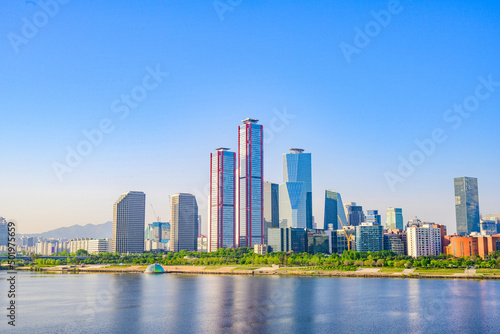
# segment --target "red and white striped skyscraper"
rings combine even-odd
[[[232,248],[236,247],[235,232],[236,223],[235,214],[236,196],[235,191],[236,187],[235,178],[236,153],[230,151],[226,148],[217,148],[215,152],[211,153],[211,176],[209,206],[209,233],[208,252],[215,251],[220,248]]]
[[[237,247],[253,247],[254,244],[263,244],[263,140],[263,125],[257,124],[258,120],[248,118],[243,120],[243,124],[239,126],[238,133],[238,196],[237,231],[236,235],[240,238],[237,239]]]

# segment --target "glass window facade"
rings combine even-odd
[[[256,124],[257,120],[247,119],[239,126],[238,163],[238,173],[239,203],[237,231],[236,233],[239,237],[237,241],[239,247],[253,247],[254,244],[263,244],[263,137],[263,130],[262,125]]]
[[[211,154],[211,177],[210,200],[209,241],[209,251],[215,251],[220,248],[233,248],[236,246],[235,241],[235,228],[236,224],[235,215],[235,167],[236,157],[235,153],[222,148]]]
[[[460,177],[454,179],[455,197],[456,218],[457,234],[464,235],[468,235],[472,232],[480,232],[480,224],[478,189],[478,185],[477,178],[469,177]]]

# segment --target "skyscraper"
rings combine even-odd
[[[472,232],[480,232],[480,228],[479,223],[480,219],[479,210],[478,187],[477,178],[469,177],[460,177],[454,179],[455,197],[456,218],[457,230],[457,234],[468,235]]]
[[[280,227],[308,228],[312,228],[312,186],[311,163],[311,153],[303,153],[304,149],[292,148],[291,153],[283,154],[283,182],[280,186],[279,199],[280,203],[279,207],[280,223]]]
[[[266,181],[264,181],[264,190],[263,195],[264,207],[264,243],[268,244],[268,228],[275,228],[279,227],[279,185],[277,184]]]
[[[142,192],[135,191],[131,191],[121,195],[114,205],[113,226],[112,252],[123,253],[144,253],[144,239],[145,217],[145,199],[146,195]]]
[[[217,148],[215,152],[211,153],[211,174],[210,197],[210,208],[209,237],[208,252],[215,251],[220,248],[233,248],[236,246],[235,237],[235,229],[236,225],[235,214],[235,170],[236,156],[234,152],[230,152],[227,148]]]
[[[356,239],[355,245],[356,251],[363,252],[374,252],[383,250],[384,242],[383,228],[381,225],[377,225],[373,223],[367,223],[365,222],[355,227]]]
[[[194,195],[186,193],[179,193],[171,196],[171,232],[170,247],[172,252],[178,252],[181,250],[196,251],[197,247],[198,225],[197,226],[198,214],[198,207],[196,199]]]
[[[400,208],[388,208],[387,210],[386,229],[399,229],[403,230],[404,228],[404,224],[403,220],[402,209]]]
[[[6,220],[2,217],[0,217],[0,246],[8,246],[8,241],[9,237],[8,232],[8,224]]]
[[[378,210],[368,210],[365,218],[365,222],[372,223],[376,225],[381,225],[381,217],[378,212]]]
[[[345,206],[345,211],[347,218],[348,225],[353,226],[357,226],[364,222],[365,221],[365,217],[362,206],[358,206],[355,202],[348,202]]]
[[[342,229],[342,224],[338,220],[339,216],[344,225],[347,225],[347,220],[344,209],[340,193],[329,190],[325,190],[325,201],[324,224],[324,229],[330,228],[330,223],[333,230]]]
[[[242,121],[244,124],[239,126],[238,133],[238,219],[237,225],[238,247],[253,247],[254,244],[263,244],[263,129],[262,125],[257,124],[258,120],[248,118]]]

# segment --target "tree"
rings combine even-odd
[[[78,256],[87,256],[88,254],[88,252],[87,251],[83,249],[80,249],[76,251],[75,255]]]

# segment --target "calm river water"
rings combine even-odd
[[[167,274],[159,275],[133,274],[51,274],[18,272],[17,316],[15,332],[28,333],[266,333],[420,333],[500,333],[500,281],[433,280],[425,279],[302,278],[292,277],[192,275]],[[2,283],[3,316],[0,332],[10,332],[5,315],[7,284]],[[2,282],[6,275],[2,272]]]

